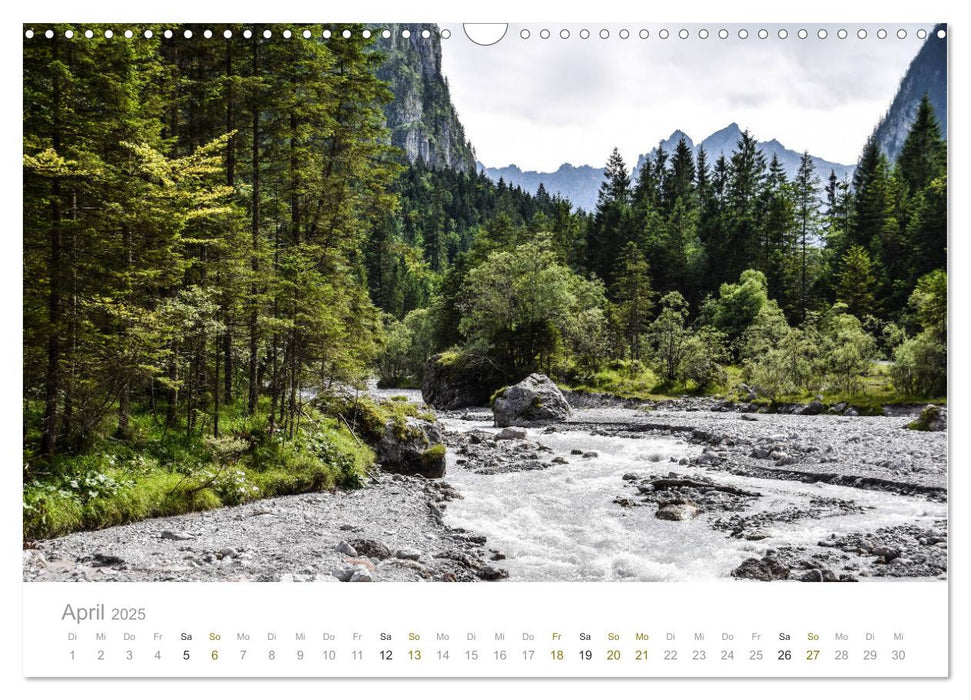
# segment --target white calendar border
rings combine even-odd
[[[951,21],[949,75],[967,75],[969,50],[962,44],[963,16],[955,2],[920,3],[883,0],[877,9],[835,0],[819,0],[808,7],[770,2],[718,2],[707,0],[656,7],[601,0],[596,3],[496,0],[474,6],[441,0],[409,3],[381,0],[330,7],[315,4],[287,7],[277,3],[244,6],[224,0],[206,3],[169,0],[157,6],[110,0],[79,6],[76,2],[50,1],[4,7],[4,41],[0,43],[5,95],[14,95],[20,84],[19,24],[27,19],[64,18],[86,21],[133,21],[164,18],[182,21],[208,21],[231,18],[235,21],[440,21],[617,21],[632,20],[702,22],[873,21],[874,15],[894,21]],[[19,343],[7,343],[2,350],[7,372],[1,376],[15,385],[2,393],[7,398],[0,407],[0,428],[8,455],[3,516],[4,547],[2,589],[7,606],[2,638],[3,678],[14,693],[37,698],[58,697],[77,692],[105,697],[167,698],[173,693],[189,693],[189,697],[229,691],[236,697],[261,697],[279,690],[292,693],[315,692],[311,681],[179,681],[174,684],[131,681],[85,681],[79,688],[64,682],[25,682],[20,676],[20,637],[13,622],[19,617],[15,609],[21,591],[20,496],[16,466],[20,460]],[[328,693],[375,692],[407,697],[461,693],[463,698],[494,697],[496,693],[519,692],[589,696],[595,688],[615,693],[671,692],[712,693],[730,697],[776,696],[817,698],[820,693],[911,697],[927,688],[938,695],[949,695],[957,689],[956,678],[966,677],[968,646],[962,633],[967,630],[967,603],[951,595],[952,631],[952,680],[949,684],[899,681],[820,681],[808,683],[772,680],[717,682],[702,680],[651,681],[651,686],[631,685],[637,681],[526,681],[470,684],[454,681],[393,682],[330,681],[318,690]],[[20,208],[12,206],[3,243],[3,328],[20,324]],[[3,184],[7,193],[20,185],[20,114],[9,107],[2,112]],[[951,435],[968,434],[961,408],[970,387],[966,369],[951,367]],[[960,469],[969,451],[966,441],[954,441],[951,446],[951,503],[971,497]],[[950,135],[952,192],[963,186],[969,160],[968,141]],[[951,324],[950,357],[967,356],[968,327]],[[958,233],[967,228],[967,198],[952,198],[950,229]],[[951,308],[962,308],[969,295],[967,278],[952,274]],[[966,237],[955,235],[951,241],[952,269],[969,260]],[[969,534],[965,519],[951,520],[950,551],[955,553]],[[960,91],[949,91],[950,124],[955,124],[954,114],[966,114],[967,97]],[[969,561],[953,558],[950,568],[951,581],[965,581]]]

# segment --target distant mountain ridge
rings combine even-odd
[[[874,137],[884,154],[891,160],[896,160],[915,118],[918,104],[926,92],[945,137],[947,132],[947,25],[939,24],[934,27],[910,65],[887,112],[874,131]],[[945,31],[945,39],[937,36],[939,29]]]
[[[477,164],[479,171],[484,171],[491,181],[498,182],[501,178],[508,184],[520,187],[534,195],[542,183],[551,195],[556,194],[567,199],[577,207],[590,211],[595,207],[599,188],[603,180],[603,168],[596,168],[589,165],[575,166],[569,163],[564,163],[554,172],[523,171],[517,166],[513,164],[500,168],[488,168],[481,163]]]
[[[727,159],[741,137],[742,129],[734,122],[724,128],[715,132],[702,141],[699,145],[704,147],[710,167],[723,154]],[[802,153],[787,148],[776,139],[758,142],[758,147],[763,153],[767,163],[772,161],[773,156],[777,157],[789,177],[794,177],[801,161]],[[856,166],[832,162],[815,156],[810,156],[821,179],[827,179],[831,171],[836,173],[838,179],[850,178]],[[681,138],[685,139],[687,145],[692,149],[692,153],[697,157],[698,147],[684,132],[677,130],[660,144],[667,154],[671,154]],[[635,177],[643,165],[646,155],[641,154],[634,168]],[[657,147],[649,155],[653,158],[657,153]]]
[[[603,179],[603,168],[596,168],[589,165],[575,166],[566,162],[553,172],[524,171],[514,164],[499,168],[491,168],[479,163],[477,168],[497,183],[500,178],[507,183],[535,193],[541,182],[550,194],[557,194],[570,200],[576,207],[589,211],[595,209],[600,185]],[[704,146],[710,166],[722,155],[728,157],[741,137],[742,131],[735,122],[715,132],[696,145],[690,137],[681,130],[676,130],[659,144],[668,154],[672,153],[682,137],[697,157],[698,145]],[[787,148],[776,139],[758,143],[768,162],[776,155],[789,177],[793,177],[798,169],[801,153]],[[813,156],[813,162],[822,181],[828,178],[830,171],[834,171],[839,179],[852,177],[855,166],[832,162]],[[654,157],[658,150],[656,146],[649,154],[641,154],[632,170],[632,177],[636,177],[648,155]]]

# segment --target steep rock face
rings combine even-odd
[[[389,83],[394,98],[385,108],[385,117],[391,132],[392,144],[404,150],[410,163],[421,158],[429,167],[450,169],[470,173],[475,171],[475,156],[472,146],[466,139],[463,127],[452,104],[448,86],[441,69],[441,42],[437,24],[393,24],[385,26],[392,33],[388,39],[381,38],[378,45],[384,54],[384,61],[378,71],[378,76]],[[401,36],[404,29],[411,31],[408,38]],[[430,32],[429,38],[421,37],[424,30]]]
[[[942,29],[946,31],[946,25],[940,23],[931,31],[921,49],[910,65],[900,84],[889,110],[875,130],[874,137],[884,154],[891,160],[897,160],[916,115],[917,108],[923,95],[927,94],[943,133],[947,136],[947,38],[938,38],[937,32]]]

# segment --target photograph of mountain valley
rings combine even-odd
[[[481,582],[588,581],[863,582],[948,578],[947,287],[947,25],[509,25],[501,42],[479,46],[457,25],[36,24],[23,26],[23,581]]]

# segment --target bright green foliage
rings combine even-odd
[[[845,394],[857,394],[862,388],[864,379],[870,372],[876,348],[875,339],[864,330],[859,320],[846,312],[846,306],[835,306],[827,317],[821,320],[812,317],[804,328],[789,329],[773,343],[757,343],[760,352],[751,354],[745,361],[743,377],[760,394],[776,402],[786,396],[815,395],[826,390],[836,390]]]
[[[722,364],[729,360],[724,335],[715,329],[705,326],[689,336],[684,344],[676,378],[686,385],[690,382],[698,389],[705,390],[711,387],[724,384],[727,376]]]
[[[648,328],[647,337],[658,375],[669,384],[677,381],[686,389],[690,382],[695,389],[705,390],[715,385],[723,384],[726,376],[722,366],[729,358],[726,338],[723,333],[709,326],[704,326],[693,332],[687,325],[687,302],[679,292],[670,292],[661,299],[661,311]]]
[[[726,283],[721,285],[718,298],[708,301],[706,312],[713,326],[725,334],[729,342],[736,343],[759,316],[764,307],[769,303],[767,281],[764,274],[755,270],[746,270],[741,273],[738,283]]]
[[[789,335],[790,327],[786,321],[785,316],[773,300],[769,300],[756,314],[752,321],[741,335],[739,341],[739,356],[743,359],[756,360],[773,349],[778,347],[779,343]]]
[[[947,332],[947,287],[948,283],[946,271],[940,269],[929,273],[919,279],[916,286],[909,299],[909,305],[916,320],[924,330],[934,333],[942,340],[946,340]]]
[[[304,427],[294,441],[268,435],[264,415],[246,416],[243,401],[223,408],[223,424],[234,437],[187,436],[169,431],[144,412],[132,411],[131,438],[125,443],[98,436],[93,449],[85,455],[56,457],[45,474],[26,480],[24,487],[24,536],[32,539],[58,536],[80,529],[96,529],[152,517],[167,516],[237,504],[263,498],[339,487],[360,487],[375,456],[338,420],[324,416],[310,406],[305,407]]]
[[[789,329],[772,344],[762,345],[759,353],[750,355],[745,364],[743,377],[760,394],[776,401],[787,395],[802,393],[814,395],[822,389],[825,380],[822,359],[822,341],[814,327],[810,326],[805,329]]]
[[[435,329],[430,309],[417,309],[409,313],[402,321],[390,319],[385,334],[385,344],[377,358],[377,368],[380,386],[385,387],[413,386],[420,383],[425,364],[435,351]]]
[[[876,342],[872,336],[865,332],[860,321],[853,315],[841,312],[840,307],[835,307],[832,316],[824,323],[822,362],[828,379],[843,392],[850,393],[857,391],[861,385],[861,377],[868,375],[876,350]]]
[[[656,375],[641,362],[624,360],[615,360],[602,363],[595,372],[587,376],[578,378],[577,381],[568,381],[564,383],[566,387],[575,390],[596,393],[605,393],[625,398],[645,399],[653,395],[659,383]]]
[[[607,319],[602,307],[589,307],[578,313],[575,320],[566,327],[566,344],[575,361],[578,376],[583,380],[592,376],[611,357],[611,345]]]
[[[578,316],[588,309],[603,307],[604,301],[602,285],[581,278],[560,262],[552,249],[548,237],[541,236],[510,251],[491,253],[482,264],[469,271],[467,278],[468,290],[460,330],[471,343],[485,349],[510,377],[524,375],[536,369],[550,365]]]
[[[670,292],[661,299],[661,311],[648,328],[649,341],[659,374],[665,379],[671,381],[676,379],[685,353],[685,349],[690,333],[686,326],[687,316],[687,302],[679,292]]]
[[[851,313],[860,316],[872,313],[876,310],[876,301],[875,296],[876,280],[872,258],[862,246],[856,245],[851,247],[843,257],[841,264],[841,271],[837,293],[837,299],[846,305]]]
[[[904,394],[911,396],[944,396],[947,392],[947,346],[931,333],[922,332],[916,336],[903,341],[896,349],[893,356],[894,363],[891,372],[895,386]]]
[[[921,329],[917,335],[902,342],[893,353],[894,364],[891,371],[894,382],[901,391],[910,395],[939,396],[947,394],[947,276],[945,270],[936,270],[920,278],[909,300],[913,315]]]

